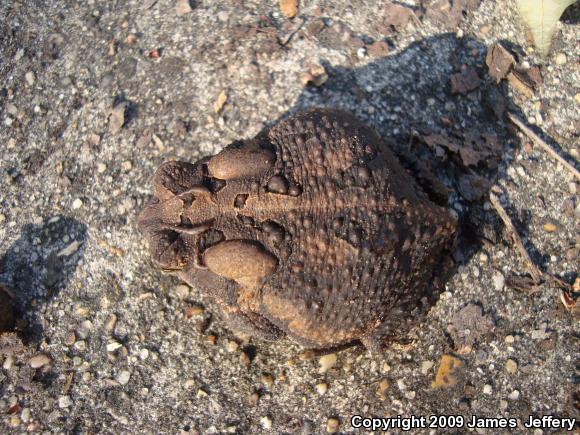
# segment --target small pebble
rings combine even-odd
[[[336,418],[330,418],[327,420],[326,431],[328,433],[337,433],[339,429],[340,423],[340,421]]]
[[[31,417],[31,412],[30,408],[24,408],[21,413],[21,415],[20,417],[23,422],[27,422],[30,421]]]
[[[52,361],[51,360],[47,355],[43,354],[38,354],[31,358],[30,357],[29,363],[30,367],[36,369],[48,364]]]
[[[261,378],[261,383],[265,385],[266,387],[270,389],[272,388],[274,383],[274,379],[272,375],[268,374],[264,374]]]
[[[71,346],[75,343],[76,339],[76,336],[74,332],[69,332],[65,338],[65,345],[70,346]]]
[[[103,173],[105,172],[107,168],[106,164],[102,163],[97,163],[97,172],[99,173]]]
[[[500,400],[500,408],[503,412],[504,411],[506,410],[508,406],[508,402],[505,400]]]
[[[256,392],[255,392],[251,394],[248,399],[248,404],[251,406],[255,406],[258,404],[260,397],[260,395]]]
[[[93,325],[91,321],[89,320],[84,320],[79,326],[76,331],[77,336],[82,339],[86,339],[89,335]]]
[[[508,396],[509,399],[512,400],[518,400],[520,396],[520,392],[517,390],[513,390]]]
[[[119,384],[124,385],[125,385],[129,382],[131,375],[132,374],[128,371],[124,370],[125,371],[122,371],[117,375],[116,380]]]
[[[421,373],[425,375],[428,374],[431,369],[434,365],[434,362],[432,361],[426,360],[428,361],[423,361],[421,365]]]
[[[386,395],[386,391],[390,388],[390,381],[389,383],[388,379],[382,379],[379,383],[378,387],[378,391],[379,395],[383,397]]]
[[[298,11],[298,0],[280,0],[279,3],[280,9],[283,14],[288,18],[294,18],[296,15]]]
[[[505,366],[505,369],[508,373],[513,374],[517,372],[518,366],[517,362],[512,359],[508,359]]]
[[[505,277],[500,273],[498,272],[494,273],[492,280],[493,280],[493,282],[494,288],[499,291],[503,289],[505,284]]]
[[[487,395],[490,395],[492,392],[492,386],[488,384],[485,384],[483,388],[483,393]]]
[[[203,398],[208,396],[208,394],[205,390],[201,389],[198,389],[197,394],[196,392],[196,397],[199,398]]]
[[[514,343],[515,339],[513,335],[507,335],[504,340],[507,344],[511,344]]]
[[[264,429],[268,430],[272,428],[272,419],[268,416],[264,416],[260,418],[260,420],[261,424]]]
[[[107,333],[108,333],[112,332],[114,328],[117,321],[117,317],[115,314],[111,314],[107,319],[104,325],[104,328]]]
[[[33,86],[35,81],[35,75],[32,71],[28,71],[25,75],[25,79],[26,81],[29,86]]]
[[[239,359],[241,364],[245,367],[249,367],[251,360],[250,356],[244,351],[243,350],[240,354]]]
[[[402,391],[406,390],[407,387],[402,379],[398,379],[400,380],[397,380],[397,384],[398,388]]]
[[[328,384],[324,383],[318,383],[320,384],[316,384],[315,389],[316,387],[317,392],[319,395],[323,395],[327,392],[328,388]]]
[[[149,352],[148,349],[144,348],[140,350],[139,354],[139,358],[143,361],[147,360],[149,356]]]
[[[320,357],[319,362],[320,367],[319,369],[319,373],[323,374],[333,367],[337,361],[337,355],[334,353],[330,354],[328,354]]]
[[[122,344],[119,343],[115,341],[111,341],[113,342],[108,343],[106,348],[107,350],[107,352],[114,352],[118,349],[122,347]]]
[[[557,53],[555,57],[555,63],[558,65],[563,65],[567,62],[567,58],[565,54],[563,53]]]
[[[67,408],[71,406],[72,406],[73,403],[69,395],[66,396],[61,396],[58,400],[58,404],[59,408]]]
[[[192,10],[191,3],[190,5],[190,0],[177,0],[175,4],[175,11],[177,16],[182,16],[191,12]]]
[[[176,296],[180,299],[182,299],[186,298],[189,294],[189,287],[186,285],[178,285],[174,288],[174,292]]]
[[[72,204],[72,208],[76,210],[76,209],[80,209],[83,205],[83,201],[79,198],[78,198],[74,200]]]
[[[239,344],[235,341],[231,340],[228,340],[226,344],[226,350],[231,353],[235,352],[239,348]]]
[[[86,342],[83,340],[79,340],[74,343],[74,348],[80,351],[85,351],[87,347]]]
[[[16,116],[18,113],[18,108],[12,103],[8,103],[5,108],[6,112],[13,116]]]

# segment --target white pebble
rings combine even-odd
[[[21,415],[20,417],[23,422],[29,422],[31,418],[31,413],[30,408],[24,408],[21,413]]]
[[[326,355],[320,357],[319,362],[320,367],[319,369],[319,373],[323,374],[324,373],[334,366],[334,365],[337,361],[337,355],[334,353]]]
[[[58,400],[58,404],[59,408],[67,408],[71,406],[72,406],[73,403],[69,395],[66,396],[61,396]]]
[[[83,201],[79,198],[78,198],[74,200],[72,204],[72,208],[76,210],[76,209],[80,209],[83,205]]]
[[[493,275],[493,284],[495,289],[499,291],[503,289],[505,284],[505,277],[500,273],[498,272]]]
[[[106,346],[107,352],[113,352],[122,347],[122,344],[119,343],[115,341],[114,341],[110,343]]]
[[[266,416],[262,417],[260,419],[261,424],[264,429],[271,429],[272,425],[272,421],[270,417]]]
[[[32,71],[28,71],[25,75],[25,79],[27,83],[29,86],[33,86],[33,85],[35,81],[35,76],[33,72]]]
[[[124,385],[125,385],[129,382],[131,375],[132,374],[128,371],[124,370],[125,371],[122,371],[117,375],[116,380],[119,384]]]
[[[426,360],[428,361],[423,361],[421,365],[421,373],[425,375],[427,374],[434,365],[434,362],[432,361]]]
[[[145,360],[149,357],[149,353],[148,349],[144,348],[142,349],[141,349],[139,353],[139,357],[141,360]]]
[[[488,384],[485,384],[483,388],[483,393],[487,395],[490,395],[492,392],[492,386]]]
[[[43,354],[39,354],[29,359],[29,363],[30,367],[36,369],[48,364],[52,361],[51,360],[47,355]]]
[[[555,57],[555,63],[558,65],[563,65],[567,62],[567,58],[565,54],[563,53],[557,53]]]

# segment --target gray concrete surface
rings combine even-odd
[[[340,432],[359,432],[350,425],[350,416],[409,416],[450,415],[519,418],[518,432],[543,433],[522,427],[531,414],[579,418],[579,323],[560,301],[560,289],[544,284],[533,292],[519,292],[502,284],[506,275],[525,271],[519,255],[505,235],[499,242],[457,251],[460,262],[441,299],[408,340],[373,356],[356,346],[337,353],[337,362],[323,373],[317,357],[308,358],[291,342],[266,343],[233,334],[223,326],[212,300],[161,272],[149,259],[134,220],[149,195],[148,180],[160,162],[175,158],[191,160],[216,152],[234,139],[249,137],[288,113],[314,105],[350,109],[404,150],[412,133],[462,131],[497,132],[503,149],[496,169],[486,163],[482,173],[499,186],[500,196],[541,269],[573,283],[578,270],[578,187],[571,175],[501,121],[490,119],[482,102],[491,86],[484,60],[487,47],[499,40],[518,54],[520,67],[540,66],[542,83],[527,96],[504,82],[499,87],[507,105],[572,162],[577,161],[580,114],[579,8],[564,15],[548,59],[539,59],[529,45],[512,0],[466,1],[466,12],[450,27],[420,10],[430,2],[402,1],[417,10],[418,20],[396,30],[384,26],[385,2],[303,1],[294,21],[281,16],[276,1],[196,1],[191,12],[178,16],[173,1],[16,1],[0,3],[0,282],[12,289],[21,312],[22,346],[10,336],[0,343],[0,433],[71,433],[326,433],[328,418],[337,418]],[[475,67],[483,83],[468,94],[451,94],[449,79],[464,64]],[[444,354],[452,354],[462,361],[452,387],[432,388],[437,367]],[[330,78],[322,87],[304,87],[299,77],[314,64],[323,64]],[[125,124],[111,132],[110,111],[120,101],[127,105]],[[453,190],[448,203],[464,217],[473,206]],[[384,38],[390,49],[377,55],[367,47]],[[213,106],[222,90],[228,97],[218,114]],[[481,306],[480,319],[464,307]],[[318,34],[315,24],[320,18],[326,27]],[[494,214],[483,200],[482,213]],[[555,224],[555,231],[546,231],[545,223]],[[448,431],[456,433],[475,431],[463,428]]]

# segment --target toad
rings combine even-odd
[[[173,161],[163,163],[152,179],[153,197],[138,217],[138,226],[146,238],[152,258],[164,269],[175,272],[189,285],[215,298],[230,328],[270,340],[288,336],[307,348],[330,348],[360,341],[373,350],[379,349],[389,340],[398,339],[426,313],[438,297],[438,273],[454,243],[457,223],[447,210],[431,201],[376,132],[347,112],[328,109],[314,109],[288,118],[251,139],[234,142],[217,154],[195,162]]]

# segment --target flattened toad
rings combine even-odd
[[[308,348],[329,348],[359,340],[375,350],[387,338],[400,338],[434,302],[438,295],[433,282],[455,239],[456,223],[446,210],[430,201],[375,132],[348,113],[336,110],[316,109],[288,118],[254,139],[235,142],[216,155],[193,163],[174,161],[163,164],[152,179],[154,196],[139,217],[139,228],[147,238],[151,255],[162,268],[175,271],[188,284],[215,297],[231,327],[272,341],[286,335]]]

